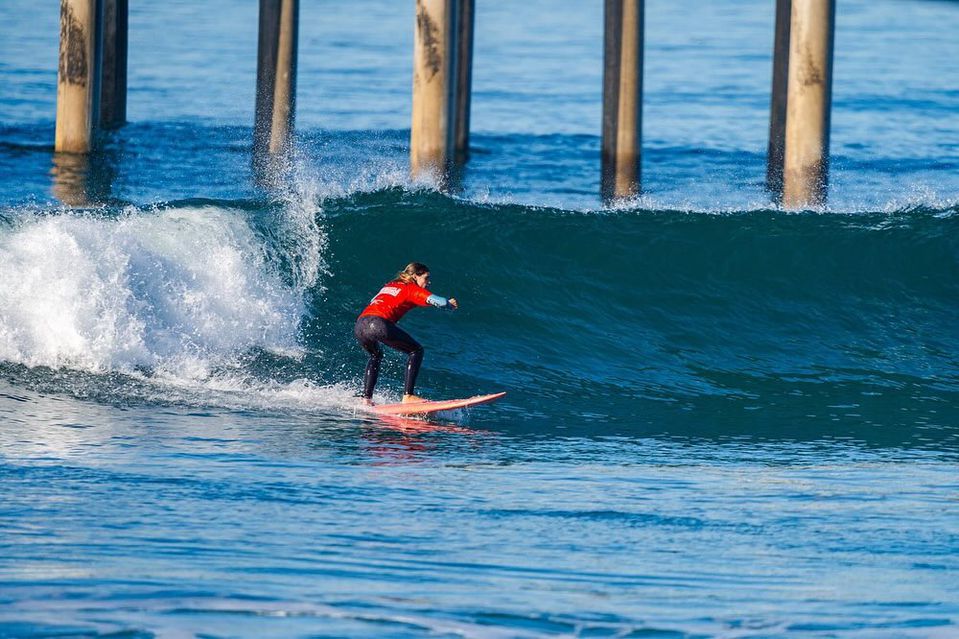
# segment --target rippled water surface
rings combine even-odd
[[[407,177],[413,2],[302,3],[296,155],[281,186],[264,191],[250,177],[257,3],[131,3],[129,121],[88,158],[53,154],[58,7],[13,0],[0,7],[0,434],[0,637],[819,637],[950,638],[959,635],[959,234],[958,3],[911,0],[838,2],[830,197],[821,211],[778,211],[764,191],[773,2],[646,2],[643,196],[609,209],[598,201],[602,6],[597,2],[477,3],[472,159],[451,195]],[[427,420],[378,419],[355,405],[365,358],[351,337],[354,317],[384,280],[414,258],[431,265],[435,292],[460,299],[458,313],[415,310],[402,323],[427,349],[418,391],[433,398],[507,390],[500,402]],[[403,361],[389,354],[376,401],[398,400]]]

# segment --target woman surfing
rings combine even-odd
[[[394,279],[383,286],[355,321],[354,334],[360,345],[370,355],[364,377],[364,400],[367,405],[373,405],[372,399],[383,355],[380,343],[408,354],[404,383],[403,403],[425,401],[414,394],[415,383],[423,357],[423,348],[418,342],[396,324],[410,310],[416,306],[433,306],[446,309],[458,309],[456,298],[445,298],[429,292],[430,272],[428,266],[412,261]]]

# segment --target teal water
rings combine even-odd
[[[52,154],[57,8],[11,1],[0,12],[0,348],[0,637],[541,637],[953,637],[959,633],[959,329],[959,131],[954,42],[959,6],[950,2],[839,2],[831,193],[826,208],[779,211],[763,191],[773,3],[648,3],[643,196],[609,209],[598,201],[600,6],[575,3],[478,4],[473,159],[450,195],[407,177],[411,6],[382,2],[303,6],[297,152],[281,185],[264,191],[250,177],[256,6],[217,2],[132,6],[130,121],[86,161]],[[387,277],[414,258],[432,266],[433,288],[462,302],[459,312],[413,311],[402,323],[427,349],[418,391],[435,398],[507,390],[498,403],[423,421],[380,421],[355,407],[365,357],[352,340],[352,319]],[[376,399],[398,399],[403,360],[388,354]]]

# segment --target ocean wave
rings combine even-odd
[[[338,411],[351,404],[365,361],[350,332],[355,316],[382,283],[411,259],[431,265],[436,293],[457,296],[463,307],[455,314],[415,311],[403,323],[428,349],[421,384],[428,395],[455,396],[505,388],[518,403],[501,407],[534,418],[574,418],[580,423],[635,423],[638,413],[670,420],[678,430],[680,414],[751,423],[774,412],[780,425],[835,418],[865,430],[885,421],[924,429],[922,437],[952,418],[959,387],[959,335],[953,325],[959,290],[959,219],[954,206],[917,201],[894,210],[851,214],[757,210],[720,213],[634,208],[593,212],[472,201],[426,188],[391,187],[334,198],[308,180],[258,200],[180,200],[142,209],[20,212],[0,231],[0,359],[21,368],[10,374],[30,386],[98,398],[303,411],[322,406]],[[377,400],[394,399],[402,361],[389,353]],[[43,368],[82,371],[95,377],[44,379]]]

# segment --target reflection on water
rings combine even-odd
[[[375,415],[375,421],[365,425],[362,430],[366,453],[373,457],[375,465],[385,464],[389,465],[420,462],[426,460],[441,447],[443,441],[432,436],[454,436],[458,438],[456,446],[462,446],[464,441],[472,441],[480,437],[493,435],[487,431],[475,430],[462,426],[423,419],[418,419],[397,415]]]
[[[108,202],[111,198],[114,181],[117,175],[118,156],[115,150],[105,149],[89,154],[53,153],[50,174],[52,180],[51,193],[66,206],[89,206]]]
[[[442,433],[453,433],[469,435],[475,432],[467,428],[455,425],[440,423],[424,419],[418,419],[407,417],[400,415],[377,415],[377,420],[382,427],[393,431],[409,434]]]
[[[53,165],[50,173],[53,179],[52,193],[55,197],[68,206],[88,206],[91,200],[89,190],[90,158],[84,154],[62,153],[54,153],[52,157]]]

